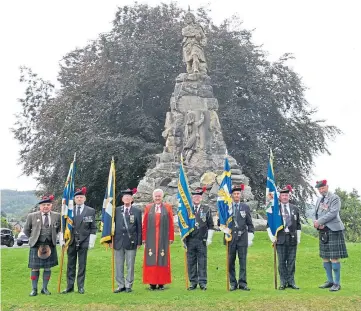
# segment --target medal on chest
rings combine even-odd
[[[132,225],[133,223],[134,225],[135,219],[134,215],[130,215],[130,222]]]

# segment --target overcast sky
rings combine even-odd
[[[344,133],[329,145],[331,156],[323,155],[316,159],[314,174],[309,180],[328,179],[332,189],[339,187],[348,190],[355,188],[361,192],[361,160],[360,153],[361,118],[360,97],[361,50],[360,37],[361,21],[357,1],[336,1],[306,0],[290,1],[222,0],[206,1],[190,0],[178,2],[185,8],[190,4],[192,9],[210,2],[211,14],[215,21],[219,22],[235,13],[243,20],[245,29],[254,29],[254,42],[262,45],[269,53],[269,57],[272,61],[287,52],[293,53],[297,59],[290,64],[303,78],[304,83],[309,89],[305,95],[310,104],[319,109],[318,117],[327,119],[328,123],[339,127]],[[21,176],[21,167],[17,164],[19,147],[9,130],[15,121],[14,114],[21,108],[16,99],[22,96],[22,89],[19,80],[19,65],[25,65],[30,67],[43,78],[55,83],[59,68],[58,63],[62,56],[75,48],[84,46],[88,40],[95,39],[99,33],[109,31],[117,7],[133,2],[116,0],[96,1],[83,0],[41,1],[0,1],[0,32],[1,43],[0,58],[1,112],[0,116],[1,138],[1,160],[0,189],[30,190],[36,188],[36,182],[30,177]],[[154,5],[161,1],[137,1]]]

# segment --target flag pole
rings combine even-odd
[[[277,245],[276,247],[276,242],[273,243],[274,255],[274,266],[273,264],[274,268],[274,284],[276,291],[277,289],[277,260],[276,251]]]
[[[228,292],[230,290],[229,281],[229,241],[226,241],[226,244],[227,248],[226,246],[227,251],[226,258],[226,283],[227,281],[226,288]]]
[[[115,192],[116,194],[115,183],[115,170],[114,157],[112,157],[112,161],[113,179],[113,193],[112,212],[112,230],[111,234],[112,248],[112,292],[114,292],[115,288],[114,282],[115,276],[115,260],[114,241],[114,234],[113,230],[115,229],[114,227],[115,205],[116,197]]]
[[[187,261],[187,249],[185,249],[184,254],[184,265],[185,269],[184,267],[185,272],[184,270],[185,276],[185,282],[186,288],[187,290],[189,285],[188,282],[188,276]]]
[[[60,293],[61,283],[63,267],[64,257],[64,252],[65,246],[62,246],[60,262],[60,272],[58,277],[57,292]]]

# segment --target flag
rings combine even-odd
[[[181,237],[182,242],[194,229],[195,223],[195,217],[193,208],[192,204],[191,195],[189,190],[188,183],[186,175],[184,171],[183,162],[183,158],[181,155],[181,162],[179,175],[178,186],[178,192],[177,196],[178,200],[178,210],[177,214]]]
[[[70,244],[72,230],[73,226],[73,218],[74,196],[74,181],[76,169],[76,155],[74,155],[74,159],[70,166],[63,193],[62,202],[61,218],[62,224],[62,231],[65,242],[66,247]]]
[[[274,175],[273,164],[273,155],[271,149],[270,156],[268,166],[267,178],[266,189],[266,209],[268,220],[268,224],[272,234],[276,237],[279,230],[281,230],[283,227],[282,217],[280,213],[278,200],[277,191]]]
[[[112,238],[114,235],[114,225],[115,203],[115,168],[114,159],[112,159],[109,174],[107,186],[103,203],[102,214],[101,225],[101,229],[102,233],[100,243],[107,243],[111,242]]]
[[[220,223],[220,227],[222,231],[227,228],[230,229],[232,225],[232,216],[233,212],[232,207],[232,199],[231,195],[232,183],[230,166],[227,158],[225,158],[224,171],[222,175],[222,179],[218,193],[217,204],[218,208],[218,212]],[[230,241],[232,238],[230,230],[225,237],[227,241]]]

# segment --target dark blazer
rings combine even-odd
[[[248,233],[254,233],[254,226],[252,220],[251,212],[250,209],[248,205],[244,203],[240,203],[239,212],[237,215],[233,215],[232,226],[231,228],[232,232],[232,240],[230,241],[230,245],[236,244],[240,246],[248,246]],[[236,228],[236,221],[238,225],[238,228]],[[243,232],[239,237],[239,232]],[[224,242],[225,244],[225,239]]]
[[[298,208],[294,205],[289,203],[290,213],[292,225],[288,227],[291,237],[290,243],[294,245],[297,245],[297,230],[301,230],[301,228],[300,217]],[[286,234],[284,230],[285,229],[283,229],[278,232],[277,237],[277,244],[284,244],[285,242],[285,238]],[[280,211],[281,209],[281,203],[280,205]],[[283,217],[282,220],[283,222]]]
[[[133,204],[130,209],[129,215],[125,216],[128,225],[128,232],[127,230],[124,221],[123,212],[124,214],[124,205],[115,208],[115,226],[114,245],[114,249],[118,250],[122,248],[129,250],[135,249],[142,244],[142,214],[140,209]],[[129,236],[128,234],[129,230]]]
[[[70,244],[74,243],[75,237],[75,233],[79,233],[79,246],[82,248],[88,248],[89,244],[89,240],[90,234],[96,234],[97,229],[96,227],[95,214],[95,210],[92,208],[88,206],[84,205],[84,208],[79,218],[78,217],[74,217],[73,222],[74,220],[74,224],[71,235],[71,239]],[[76,221],[79,220],[81,221]]]
[[[24,233],[29,239],[29,246],[34,247],[37,242],[39,238],[42,224],[42,215],[40,211],[28,214],[26,222],[24,226]],[[58,233],[61,229],[61,217],[59,213],[51,211],[50,214],[50,224],[52,231],[52,242],[55,247],[56,245],[56,239]]]
[[[197,214],[195,210],[196,223],[199,225],[195,227],[195,228],[193,232],[191,232],[187,239],[196,238],[198,238],[204,241],[206,241],[208,237],[208,231],[209,229],[213,230],[214,228],[214,224],[212,214],[210,207],[206,205],[200,204],[200,209],[198,213]]]

